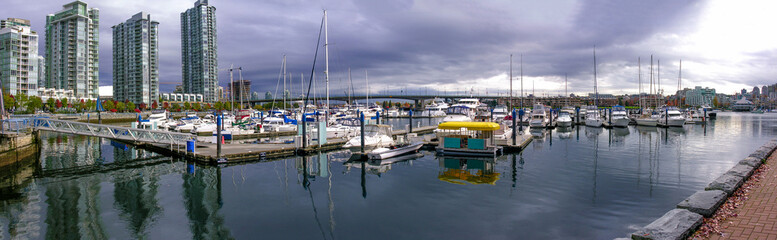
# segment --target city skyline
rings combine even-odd
[[[300,74],[309,75],[323,8],[329,11],[330,71],[333,95],[342,95],[347,87],[347,67],[353,70],[354,83],[364,80],[364,70],[369,71],[372,94],[387,90],[397,94],[401,89],[421,91],[427,88],[450,92],[473,89],[482,93],[506,92],[508,85],[509,54],[513,54],[514,93],[520,96],[520,59],[523,54],[524,95],[530,94],[535,84],[537,96],[564,94],[564,73],[569,75],[570,92],[580,94],[593,92],[593,47],[596,45],[600,93],[637,94],[637,57],[642,59],[642,81],[647,81],[650,54],[661,61],[661,80],[665,95],[676,92],[679,59],[683,61],[683,88],[698,86],[716,88],[719,93],[733,94],[743,88],[750,89],[777,82],[777,70],[772,66],[777,53],[773,43],[777,37],[763,30],[775,19],[768,12],[770,2],[751,5],[710,1],[631,3],[610,3],[561,1],[544,3],[496,2],[473,4],[465,2],[446,3],[431,1],[391,3],[319,2],[312,4],[277,2],[232,2],[210,1],[218,10],[219,66],[234,65],[243,67],[245,78],[252,79],[252,92],[274,91],[282,55],[288,55],[290,75],[295,76],[292,93],[299,93]],[[110,27],[141,11],[147,11],[160,22],[160,79],[162,92],[172,92],[174,86],[168,82],[181,82],[180,13],[191,7],[193,0],[160,3],[147,1],[127,3],[111,2],[89,2],[89,6],[101,10],[100,86],[112,85]],[[44,37],[45,15],[57,11],[65,2],[45,1],[32,6],[21,1],[12,0],[6,5],[14,11],[0,10],[0,18],[14,17],[32,20],[32,29]],[[219,86],[228,86],[228,71],[219,71]],[[323,76],[323,56],[317,62],[317,76]],[[356,88],[357,93],[363,93],[364,89]]]

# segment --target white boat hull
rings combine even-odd
[[[601,127],[603,123],[604,122],[600,119],[586,119],[585,122],[586,126],[593,127]]]
[[[637,118],[636,121],[638,126],[657,126],[657,121],[656,119],[648,118]]]
[[[572,121],[570,120],[559,120],[556,122],[559,127],[570,127],[572,125]]]
[[[368,159],[385,159],[406,154],[408,153],[415,152],[423,146],[423,142],[418,142],[407,146],[394,149],[390,149],[384,148],[376,149],[371,152],[367,154]]]
[[[630,119],[626,118],[614,118],[612,121],[612,125],[616,127],[628,127],[629,122],[630,124]]]

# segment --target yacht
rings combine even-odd
[[[492,121],[499,123],[504,120],[504,119],[506,116],[511,114],[506,106],[502,105],[499,105],[495,107],[492,112]]]
[[[586,119],[587,111],[588,106],[582,105],[584,106],[581,106],[578,114],[580,119],[580,120],[584,120]]]
[[[166,110],[153,110],[152,112],[146,120],[140,120],[140,126],[143,128],[150,128],[154,127],[161,128],[167,128],[167,125],[164,123],[167,123],[169,119],[169,112]]]
[[[603,123],[603,119],[601,117],[599,110],[597,106],[588,106],[586,110],[586,115],[585,122],[586,126],[593,127],[601,127]]]
[[[658,124],[662,126],[678,127],[682,127],[685,123],[685,119],[680,111],[675,107],[665,107],[663,111],[661,111],[658,120]]]
[[[531,113],[531,117],[529,122],[529,126],[532,128],[544,128],[548,126],[549,124],[549,113],[547,107],[541,104],[535,104],[533,109]]]
[[[563,110],[561,111],[560,111],[557,119],[556,120],[557,125],[560,127],[570,127],[572,124],[573,120],[571,116],[573,115],[568,112],[568,111]]]
[[[613,126],[618,127],[628,127],[630,120],[628,116],[627,112],[624,106],[618,105],[617,105],[612,108],[611,117],[611,122]]]
[[[457,104],[447,109],[446,115],[441,122],[446,122],[453,121],[462,122],[473,121],[475,114],[474,109],[466,106],[461,106]]]
[[[479,100],[474,98],[463,98],[465,99],[460,99],[457,103],[450,107],[460,106],[464,106],[467,107],[471,109],[477,109],[481,104]]]
[[[364,133],[364,142],[365,152],[368,152],[374,149],[379,148],[389,148],[395,145],[395,143],[392,137],[392,133],[391,126],[387,125],[381,125],[371,124],[365,126]],[[343,148],[349,149],[353,152],[361,152],[361,134],[359,133],[358,135],[352,138],[344,144]]]
[[[297,129],[296,120],[292,120],[288,119],[284,114],[280,117],[275,116],[271,117],[267,117],[262,120],[262,126],[266,132],[294,131],[298,130]]]

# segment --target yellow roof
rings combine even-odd
[[[470,130],[481,131],[492,131],[497,130],[500,128],[499,124],[491,122],[445,122],[439,124],[438,127],[439,129],[452,130],[457,130],[463,128]]]

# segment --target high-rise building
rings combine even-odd
[[[252,83],[248,80],[236,80],[231,83],[232,85],[230,88],[230,92],[231,96],[234,96],[234,101],[236,102],[240,102],[242,96],[242,101],[246,101],[250,100],[250,88],[251,90],[250,83]]]
[[[128,100],[136,104],[144,103],[150,105],[159,98],[158,55],[158,22],[151,20],[150,14],[139,12],[125,22],[112,27],[113,31],[113,96],[114,100],[123,101]]]
[[[690,89],[686,91],[685,98],[685,104],[692,106],[713,106],[713,100],[716,96],[716,92],[714,88],[709,88],[707,87],[703,88],[697,85],[694,89]]]
[[[215,7],[208,5],[208,0],[199,0],[194,3],[194,7],[187,10],[181,14],[181,35],[182,63],[183,89],[185,93],[202,94],[206,102],[214,102],[218,100],[217,86],[218,82],[217,40]]]
[[[38,88],[45,88],[46,86],[46,76],[47,78],[46,71],[46,61],[45,57],[39,55],[38,58],[38,69],[37,67],[38,75],[38,83],[37,81]]]
[[[99,24],[99,10],[95,8],[89,8],[85,2],[76,1],[63,5],[63,9],[53,14],[49,14],[46,19],[46,87],[58,89],[72,90],[75,98],[88,99],[94,99],[98,98],[99,67],[98,60]]]
[[[4,91],[14,95],[22,93],[29,96],[38,96],[38,82],[39,78],[38,73],[38,36],[36,32],[31,30],[29,20],[14,18],[9,18],[6,20],[0,20],[0,82]]]

